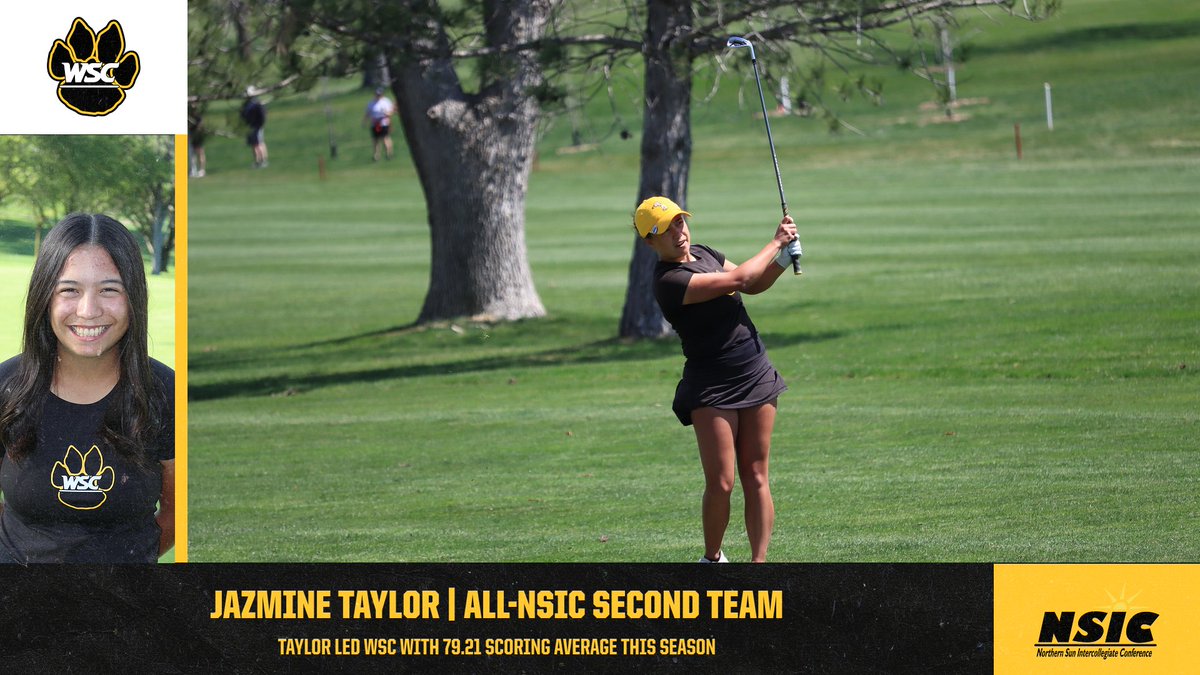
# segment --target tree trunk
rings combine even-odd
[[[162,252],[163,270],[166,271],[169,266],[174,245],[175,233],[175,212],[173,208],[169,212],[167,222],[165,225],[166,229],[166,234]]]
[[[691,3],[666,0],[649,0],[645,43],[645,85],[643,131],[641,150],[641,173],[636,204],[648,197],[659,195],[667,196],[686,209],[688,177],[691,157],[690,110],[693,60],[687,38],[691,30],[692,12]],[[670,334],[671,330],[653,296],[653,272],[657,257],[649,247],[638,241],[635,234],[626,295],[619,331],[620,337],[655,338]]]
[[[152,220],[152,275],[158,275],[166,270],[165,247],[165,233],[167,209],[167,205],[164,201],[158,200],[154,207],[154,214]]]
[[[427,48],[435,48],[446,57],[405,60],[403,42],[390,52],[389,65],[401,123],[425,195],[431,238],[431,282],[417,323],[465,317],[487,320],[514,320],[546,315],[532,281],[524,235],[525,201],[534,152],[535,130],[539,109],[532,91],[543,80],[534,54],[504,53],[480,65],[487,68],[478,94],[465,93],[449,56],[449,43],[443,27],[431,18],[425,27],[403,38]],[[486,3],[488,46],[499,47],[537,39],[543,32],[550,5],[537,0],[510,3]]]
[[[387,60],[384,54],[380,53],[376,53],[368,57],[363,72],[363,87],[370,89],[389,86],[391,78]]]

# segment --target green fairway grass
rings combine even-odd
[[[974,49],[960,76],[959,95],[988,101],[961,107],[958,122],[935,122],[919,107],[933,92],[913,76],[886,69],[883,108],[851,100],[839,112],[859,132],[828,133],[823,121],[796,117],[771,120],[785,188],[805,246],[805,273],[746,301],[773,359],[792,389],[781,397],[770,472],[778,517],[769,556],[772,561],[1196,561],[1200,510],[1200,265],[1200,119],[1194,67],[1200,56],[1200,6],[1158,0],[1142,3],[1068,0],[1059,18],[1040,24],[972,18]],[[339,81],[318,92],[270,101],[270,168],[251,170],[249,149],[232,133],[208,143],[208,175],[189,184],[189,561],[689,561],[699,558],[701,473],[692,430],[677,423],[669,405],[683,363],[677,340],[624,343],[615,338],[633,244],[630,222],[638,181],[637,106],[623,112],[635,138],[598,135],[592,152],[559,153],[571,136],[565,118],[546,126],[526,209],[529,257],[548,318],[500,325],[461,321],[414,327],[428,282],[429,238],[420,186],[401,143],[392,162],[371,163],[369,135],[357,126],[369,93]],[[734,83],[693,112],[695,153],[688,202],[694,239],[743,261],[768,241],[780,214],[763,122],[738,101]],[[725,550],[733,561],[749,559],[737,489]],[[1056,128],[1045,129],[1042,83],[1054,83]],[[608,103],[589,109],[590,129],[609,129]],[[328,159],[327,104],[335,123],[338,159]],[[1013,124],[1023,130],[1024,159],[1015,159]]]

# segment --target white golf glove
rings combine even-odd
[[[801,244],[798,237],[791,241],[787,247],[782,248],[775,258],[775,263],[781,267],[786,269],[792,265],[793,254],[797,257],[802,255]]]

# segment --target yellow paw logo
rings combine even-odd
[[[113,19],[98,34],[81,18],[76,18],[65,40],[55,39],[48,58],[48,71],[51,78],[59,82],[57,92],[59,101],[77,113],[88,116],[104,116],[114,111],[125,99],[125,91],[133,86],[140,71],[140,62],[137,52],[125,51],[125,38],[120,24]]]
[[[103,456],[97,445],[93,445],[85,455],[72,445],[68,449],[62,461],[56,462],[51,472],[51,485],[59,490],[58,498],[61,503],[75,510],[91,510],[100,507],[107,499],[106,493],[113,487],[116,477],[112,468],[105,465]]]

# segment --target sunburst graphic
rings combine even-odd
[[[1123,584],[1119,597],[1114,597],[1112,593],[1106,589],[1105,592],[1112,604],[1104,608],[1114,612],[1135,613],[1140,610],[1149,609],[1145,606],[1133,605],[1133,602],[1141,595],[1142,591],[1138,591],[1131,596],[1127,596],[1126,586]]]
[[[1127,591],[1127,586],[1123,584],[1119,596],[1114,596],[1108,589],[1104,590],[1110,601],[1110,605],[1101,609],[1108,609],[1110,616],[1120,613],[1126,616],[1124,630],[1126,635],[1133,640],[1134,645],[1150,647],[1155,646],[1150,638],[1149,627],[1159,615],[1149,612],[1150,620],[1144,624],[1138,621],[1144,610],[1149,610],[1149,606],[1133,604],[1142,593],[1141,589],[1130,596]],[[1140,640],[1133,637],[1133,631],[1140,631],[1145,630],[1146,640]],[[1110,635],[1114,628],[1110,626]]]

